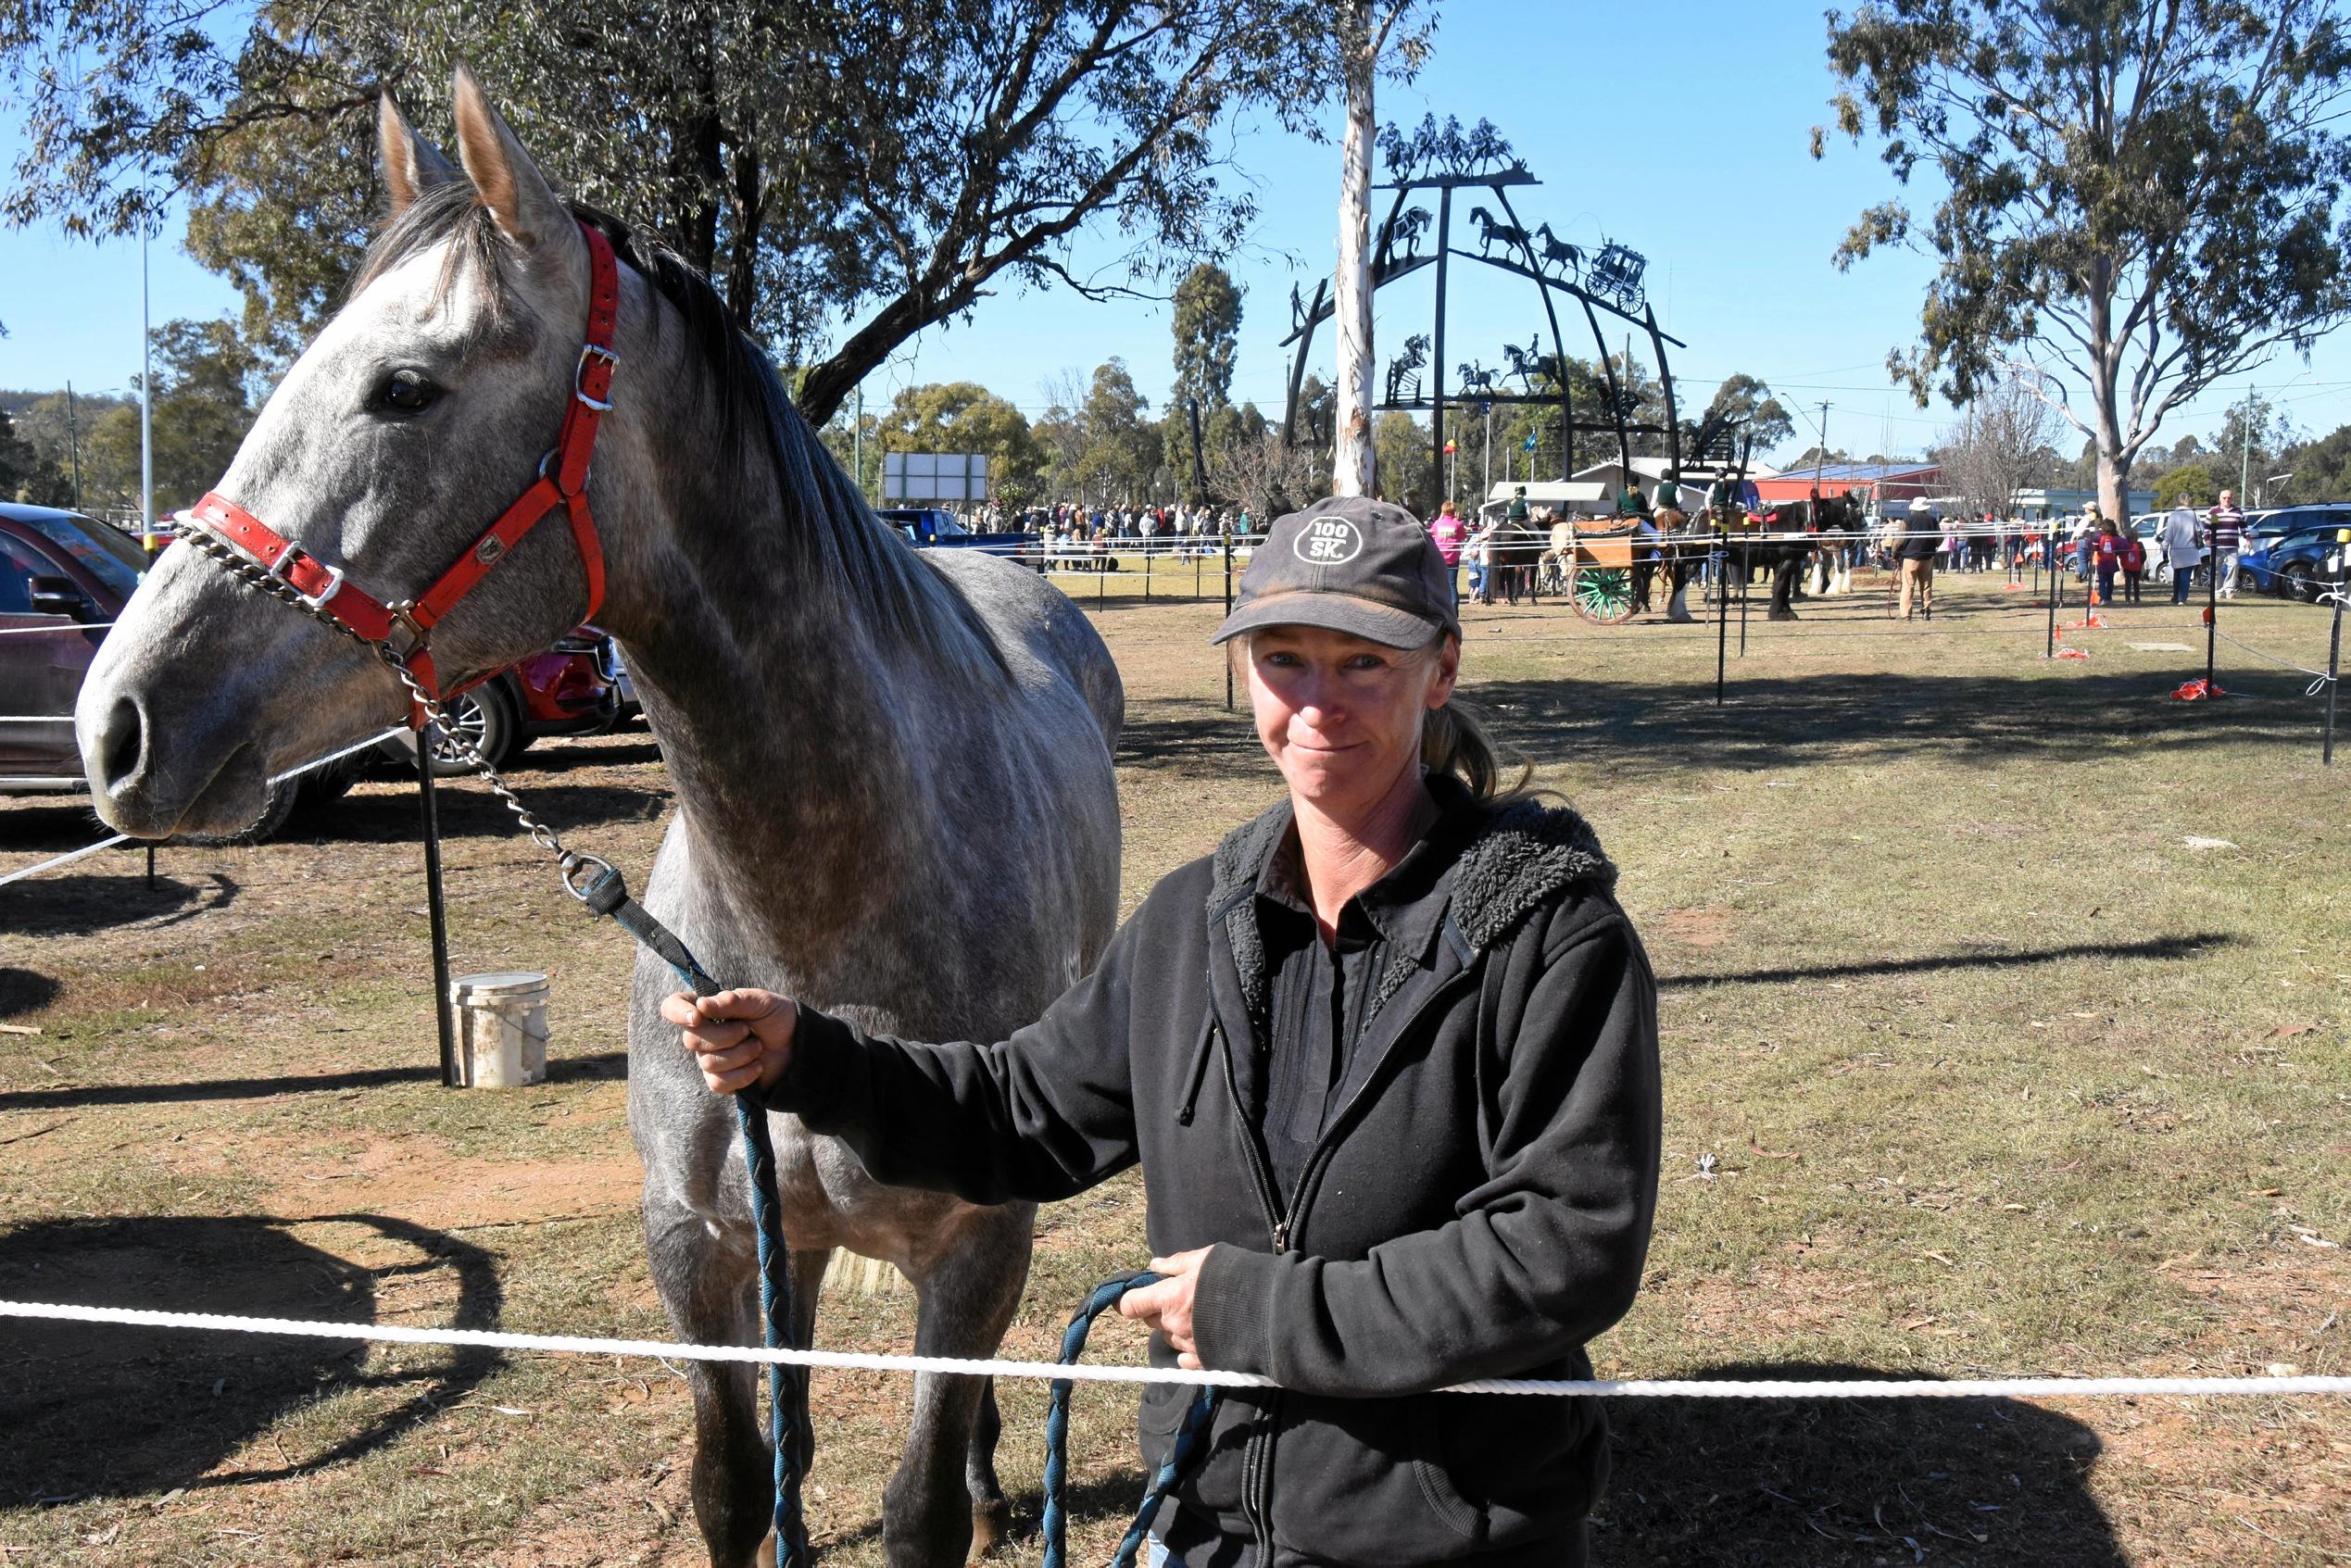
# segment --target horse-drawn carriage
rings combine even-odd
[[[1578,617],[1597,624],[1615,625],[1628,620],[1645,607],[1648,584],[1658,559],[1659,540],[1654,529],[1638,521],[1603,527],[1580,526],[1575,520],[1563,520],[1553,528],[1551,548],[1546,551],[1539,566],[1537,591],[1564,598]]]

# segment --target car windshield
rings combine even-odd
[[[127,599],[136,589],[149,561],[138,545],[125,534],[103,523],[72,513],[46,512],[24,517],[23,521],[66,551],[120,597]]]

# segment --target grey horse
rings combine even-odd
[[[590,277],[583,219],[611,238],[622,259],[618,377],[588,484],[610,577],[601,621],[621,641],[668,765],[678,808],[644,898],[723,980],[789,992],[870,1027],[927,1039],[1004,1037],[1092,967],[1115,922],[1120,833],[1111,755],[1124,709],[1116,670],[1085,618],[1032,571],[973,551],[918,554],[875,521],[707,282],[656,244],[559,199],[464,70],[455,83],[459,169],[416,136],[385,97],[381,149],[392,211],[344,307],[284,376],[222,481],[220,492],[383,601],[418,592],[533,478],[572,393]],[[160,558],[99,654],[75,717],[97,809],[117,829],[141,836],[236,828],[258,814],[268,776],[397,720],[406,706],[393,677],[370,654],[181,546]],[[988,1356],[1010,1322],[1027,1274],[1034,1211],[878,1186],[841,1145],[773,1119],[802,1339],[811,1336],[827,1249],[842,1247],[897,1264],[916,1286],[921,1353]],[[730,1104],[708,1093],[655,1008],[674,982],[660,961],[639,955],[629,1027],[629,1121],[647,1172],[644,1210],[651,1273],[676,1332],[699,1342],[757,1343],[754,1246]],[[884,1534],[892,1564],[954,1564],[1000,1537],[1008,1509],[992,1463],[999,1419],[984,1380],[924,1376],[901,1464],[884,1495]],[[526,536],[434,633],[439,672],[451,684],[543,648],[584,614],[585,569],[559,513]],[[693,1364],[695,1511],[715,1568],[747,1565],[767,1550],[769,1470],[751,1369]]]

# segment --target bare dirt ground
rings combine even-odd
[[[1889,625],[1873,594],[1729,638],[1728,703],[1714,706],[1714,628],[1589,627],[1550,605],[1472,611],[1467,695],[1601,830],[1660,972],[1668,1098],[1664,1195],[1647,1287],[1630,1318],[1594,1348],[1605,1376],[2339,1372],[2351,1298],[2350,858],[2339,775],[2320,769],[2307,681],[2222,646],[2223,703],[2168,701],[2193,660],[2131,642],[2203,643],[2190,615],[2149,605],[2115,631],[2074,634],[2089,660],[2043,662],[2041,615],[1989,578],[1957,579],[1931,627]],[[164,848],[152,889],[126,850],[0,891],[0,1022],[34,1034],[0,1033],[0,1298],[666,1337],[637,1240],[620,1054],[626,939],[583,916],[484,792],[462,785],[443,796],[457,970],[537,968],[553,975],[551,1081],[530,1091],[458,1094],[437,1088],[413,792],[376,782],[261,848]],[[0,1564],[694,1564],[684,1386],[666,1365],[0,1323]],[[1594,1530],[1608,1564],[2293,1564],[2351,1561],[2351,1416],[2342,1401],[1617,1402],[1616,1474]],[[1093,613],[1126,673],[1131,721],[1120,757],[1127,901],[1272,797],[1273,778],[1224,696],[1210,605],[1140,603],[1101,588]],[[670,808],[658,751],[643,730],[534,748],[515,782],[572,839],[641,872]],[[821,1450],[809,1506],[827,1562],[878,1563],[877,1501],[910,1399],[902,1379],[819,1376]],[[1043,1215],[1036,1272],[1008,1351],[1045,1355],[1091,1279],[1140,1260],[1141,1189],[1126,1180]],[[1081,1392],[1075,1468],[1083,1556],[1103,1557],[1139,1484],[1125,1398]],[[98,837],[85,804],[13,799],[0,812],[0,872]],[[911,1297],[846,1286],[827,1296],[823,1344],[911,1349]],[[1002,1468],[1021,1515],[1011,1560],[1034,1558],[1041,1394],[1007,1388]],[[2292,663],[2323,659],[2324,618],[2305,607],[2240,603],[2225,625]],[[1138,1353],[1107,1329],[1098,1357]]]

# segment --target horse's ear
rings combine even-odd
[[[387,87],[379,95],[378,134],[380,166],[392,213],[396,217],[410,206],[424,190],[456,181],[459,172],[446,157],[415,132],[400,110],[391,91]]]
[[[469,66],[462,62],[456,67],[454,98],[459,154],[464,169],[502,233],[526,253],[573,233],[575,220],[558,197],[487,97]]]

